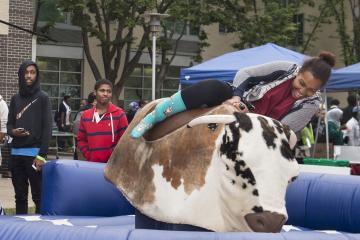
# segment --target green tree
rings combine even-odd
[[[330,9],[332,17],[336,24],[336,30],[338,34],[338,38],[341,45],[343,58],[345,65],[349,65],[354,63],[360,61],[360,4],[360,0],[328,0],[325,4]],[[350,19],[352,25],[348,26],[346,21]],[[350,31],[347,29],[353,29]]]
[[[285,1],[271,0],[247,0],[241,1],[231,0],[223,1],[222,9],[226,10],[218,13],[219,21],[222,24],[231,32],[238,32],[238,42],[234,44],[235,48],[240,49],[257,46],[266,43],[271,42],[283,45],[290,45],[295,38],[297,33],[297,23],[293,22],[294,15],[298,12],[299,4],[291,3],[282,3]]]
[[[142,54],[146,49],[151,55],[151,47],[150,30],[143,14],[155,11],[162,14],[166,13],[169,14],[168,22],[183,22],[183,29],[176,35],[174,29],[164,26],[164,30],[158,42],[158,46],[161,57],[161,63],[158,73],[157,94],[159,97],[159,89],[162,85],[170,65],[176,55],[180,40],[184,36],[186,24],[192,24],[196,26],[206,23],[201,17],[205,10],[200,7],[199,1],[187,0],[163,0],[159,1],[147,0],[58,0],[58,6],[64,11],[73,13],[72,22],[81,28],[84,51],[89,64],[95,79],[108,78],[114,85],[114,93],[113,101],[118,103],[118,97],[123,88],[124,84],[136,67]],[[101,51],[102,63],[95,62],[92,50],[89,44],[89,38],[94,38],[98,41]]]
[[[307,22],[311,23],[311,31],[303,36],[299,35],[299,23],[295,18],[301,14],[300,9],[306,5],[314,7],[315,2],[311,0],[283,1],[277,0],[224,0],[219,6],[224,11],[218,11],[216,16],[220,24],[224,25],[229,32],[236,32],[238,35],[238,41],[234,44],[234,48],[241,49],[261,45],[270,42],[285,46],[297,46],[303,53],[311,46],[311,42],[316,39],[316,34],[327,20],[325,11],[321,12],[318,16],[310,16],[306,18]]]
[[[212,2],[202,1],[200,5],[198,0],[173,1],[177,3],[172,5],[167,12],[169,15],[162,23],[162,34],[159,39],[158,44],[160,51],[161,62],[157,72],[156,85],[156,96],[160,98],[160,91],[166,78],[169,68],[177,53],[180,45],[180,42],[186,33],[191,33],[198,37],[199,50],[194,57],[194,61],[198,62],[202,61],[201,54],[204,47],[208,46],[207,39],[207,34],[202,30],[202,26],[207,25],[216,21],[215,18],[209,18],[214,10],[211,3]]]

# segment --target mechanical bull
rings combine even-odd
[[[131,129],[149,112],[154,108],[156,102],[151,102],[136,115],[115,149],[105,169],[105,177],[119,188],[131,203],[144,214],[159,221],[177,224],[188,224],[219,232],[234,231],[279,232],[287,217],[285,202],[286,187],[298,176],[299,168],[291,150],[297,140],[293,132],[277,121],[260,115],[239,113],[234,107],[224,104],[211,109],[197,109],[178,114],[157,125],[142,138],[134,140],[130,136]]]

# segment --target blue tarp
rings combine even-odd
[[[329,81],[327,85],[326,86],[326,90],[329,91],[343,91],[347,90],[360,89],[360,63],[358,63],[342,68],[333,71]]]
[[[251,48],[229,53],[223,55],[209,60],[205,62],[189,68],[185,68],[181,70],[180,81],[181,85],[190,85],[202,80],[211,79],[215,79],[232,82],[236,72],[242,68],[261,64],[273,61],[280,60],[289,61],[301,64],[303,63],[304,59],[308,58],[309,56],[284,48],[272,43],[268,43],[257,47]]]

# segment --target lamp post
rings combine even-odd
[[[161,29],[160,21],[161,17],[165,17],[169,15],[167,14],[162,14],[154,12],[155,13],[151,13],[147,14],[150,18],[149,27],[150,25],[150,30],[152,37],[152,100],[155,100],[155,93],[156,85],[155,87],[156,77],[156,39],[158,34],[160,33]]]

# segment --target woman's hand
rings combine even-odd
[[[242,102],[241,103],[241,98],[238,96],[233,96],[233,97],[225,101],[224,103],[229,104],[239,109],[239,113],[240,112],[246,113],[249,112],[249,111],[246,105]]]

